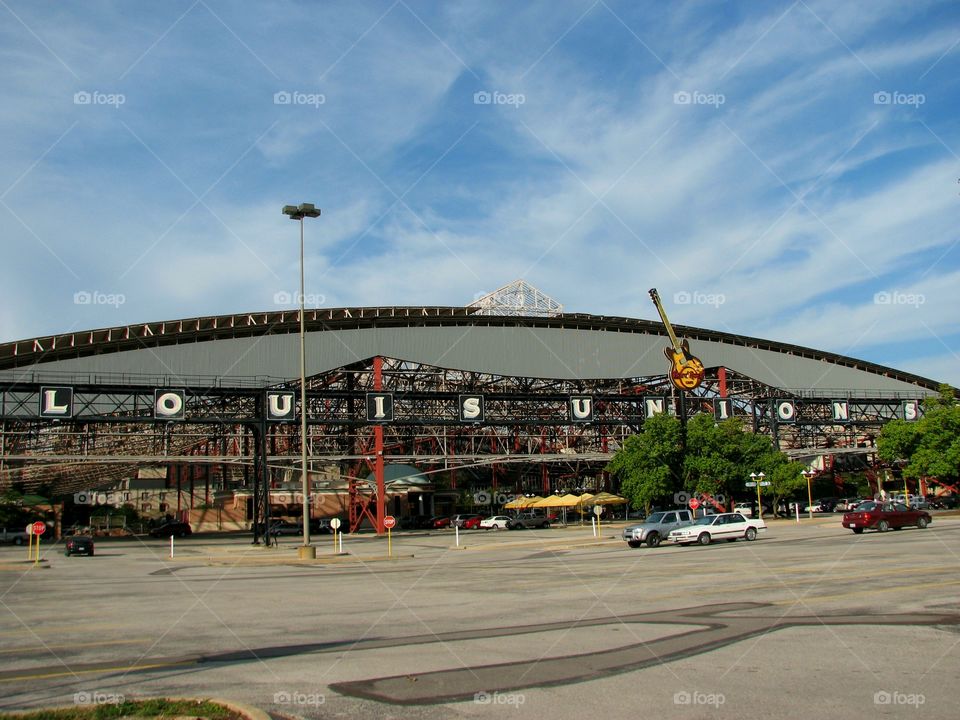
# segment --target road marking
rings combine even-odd
[[[106,667],[86,669],[71,670],[0,677],[0,683],[7,682],[75,676],[85,674],[119,672],[133,672],[150,669],[158,669],[198,664],[195,660],[187,660],[183,661],[151,664]]]
[[[55,650],[104,646],[124,644],[128,644],[145,643],[150,642],[153,638],[136,638],[138,639],[115,640],[111,640],[95,642],[87,642],[57,645],[46,645],[12,648],[0,650],[0,654],[9,654],[23,652]]]

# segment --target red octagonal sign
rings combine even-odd
[[[689,502],[689,507],[693,510],[694,510],[698,509],[700,505],[700,501],[696,498],[692,498]]]
[[[46,529],[46,524],[40,521],[38,521],[33,523],[31,527],[33,535],[41,535],[45,533]]]
[[[385,516],[383,522],[385,529],[393,529],[396,525],[396,518],[393,516]]]

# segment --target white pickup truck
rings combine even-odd
[[[0,543],[12,543],[16,545],[22,545],[28,542],[29,537],[25,530],[18,530],[10,528],[0,528]]]
[[[738,513],[724,513],[715,515],[710,515],[700,518],[692,524],[671,531],[669,537],[670,542],[685,545],[696,543],[707,545],[716,540],[726,540],[732,542],[742,538],[748,541],[756,540],[759,532],[767,530],[763,519],[749,519]]]

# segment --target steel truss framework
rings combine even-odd
[[[377,470],[378,449],[384,461],[410,463],[427,473],[443,473],[449,487],[546,492],[585,486],[613,490],[601,471],[614,451],[643,425],[646,398],[664,397],[667,411],[675,413],[677,402],[666,376],[580,381],[497,376],[435,367],[386,358],[376,358],[308,378],[308,456],[313,467],[337,464],[345,477],[357,479],[378,472],[382,494],[382,468]],[[264,388],[253,385],[181,385],[186,400],[183,419],[174,422],[154,417],[155,390],[165,385],[74,382],[58,377],[57,384],[73,387],[73,417],[59,420],[38,417],[42,383],[0,382],[0,486],[44,487],[55,495],[106,487],[132,475],[139,464],[162,464],[195,478],[198,469],[223,488],[253,487],[255,528],[269,518],[269,486],[298,463],[301,443],[299,422],[268,422]],[[712,368],[696,394],[687,394],[687,413],[713,412],[715,398],[730,398],[732,414],[775,438],[781,448],[794,454],[870,448],[883,423],[899,416],[902,401],[922,399],[923,393],[851,398],[840,391],[833,397],[850,404],[850,422],[834,422],[829,397],[808,397],[768,386],[723,368]],[[383,425],[367,421],[366,395],[375,389],[394,394],[394,420]],[[483,423],[464,423],[459,416],[459,395],[482,394],[486,405]],[[567,401],[577,394],[593,399],[594,415],[591,423],[571,423]],[[773,401],[791,398],[797,407],[794,423],[777,422]],[[270,390],[292,390],[299,382],[272,384]]]

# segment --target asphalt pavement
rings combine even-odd
[[[46,563],[38,567],[24,565],[25,548],[0,547],[0,709],[106,702],[157,695],[223,697],[263,708],[278,717],[420,718],[637,716],[730,718],[754,715],[777,718],[957,717],[954,682],[960,674],[960,517],[937,517],[929,529],[855,535],[840,527],[839,515],[772,523],[759,540],[691,547],[629,548],[617,535],[623,524],[604,525],[596,538],[589,526],[508,532],[480,531],[454,532],[394,533],[389,555],[385,537],[344,536],[342,555],[329,536],[316,537],[317,561],[297,561],[297,538],[283,538],[276,549],[250,545],[250,536],[197,536],[176,542],[172,559],[167,540],[101,540],[94,557],[64,557],[55,545],[43,545]]]

